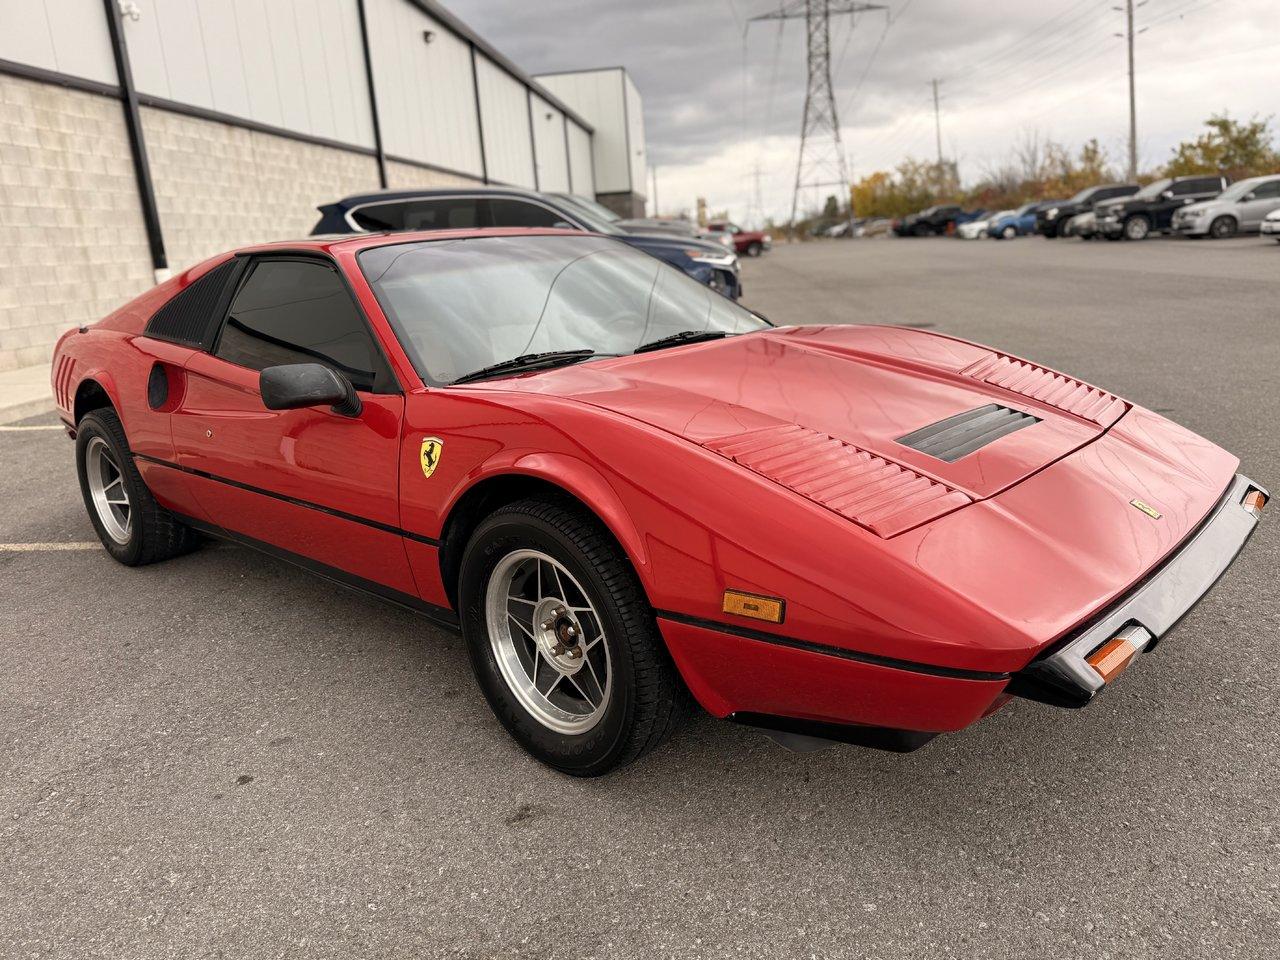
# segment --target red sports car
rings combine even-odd
[[[1237,471],[1238,459],[1197,435],[1110,393],[1001,352],[930,332],[881,326],[777,327],[651,257],[605,237],[570,232],[509,230],[360,236],[253,247],[206,261],[58,342],[52,386],[75,447],[85,507],[107,551],[130,566],[166,559],[196,546],[200,532],[241,542],[410,607],[463,632],[480,686],[501,722],[535,757],[574,775],[596,775],[638,757],[668,734],[687,692],[710,713],[772,730],[904,750],[977,721],[1013,696],[1081,707],[1173,626],[1228,567],[1257,523],[1268,494]]]

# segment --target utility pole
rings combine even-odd
[[[936,77],[931,80],[933,100],[935,112],[935,123],[936,141],[937,161],[939,178],[941,178],[943,159],[942,142],[940,122],[940,116],[939,85],[942,81]]]
[[[842,144],[835,100],[832,88],[830,48],[830,21],[832,16],[888,9],[885,5],[844,0],[784,0],[776,11],[751,18],[748,22],[800,19],[805,20],[807,43],[807,84],[800,147],[790,220],[790,227],[793,233],[801,194],[808,190],[833,187],[837,197],[850,197],[848,169]],[[848,217],[852,228],[852,207]]]
[[[1135,37],[1144,32],[1146,28],[1135,32],[1135,10],[1145,5],[1148,0],[1141,0],[1137,3],[1132,0],[1125,0],[1125,7],[1114,6],[1113,10],[1124,13],[1126,18],[1126,33],[1115,35],[1126,40],[1127,46],[1128,71],[1129,115],[1129,157],[1128,176],[1131,181],[1136,179],[1137,173],[1136,101],[1135,66]]]

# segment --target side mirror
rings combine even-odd
[[[1250,202],[1258,198],[1252,193],[1248,194],[1248,195],[1241,197],[1239,201],[1237,201],[1241,203]]]
[[[259,385],[264,407],[273,410],[295,409],[329,404],[334,413],[349,417],[358,416],[362,408],[361,400],[349,380],[329,367],[316,363],[303,363],[267,367],[260,372]]]
[[[1165,199],[1173,199],[1174,195],[1172,190],[1166,190],[1161,193],[1161,197]]]

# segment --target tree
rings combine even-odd
[[[1233,180],[1280,171],[1280,156],[1273,142],[1269,118],[1244,122],[1233,120],[1224,113],[1212,117],[1204,123],[1209,130],[1196,139],[1182,142],[1173,152],[1174,156],[1165,169],[1165,175],[1170,177],[1201,174],[1224,174]]]

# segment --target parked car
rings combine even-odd
[[[1087,211],[1091,211],[1097,202],[1134,195],[1141,188],[1135,182],[1126,184],[1104,184],[1085,188],[1066,201],[1045,205],[1037,212],[1036,223],[1036,232],[1048,238],[1055,238],[1061,235],[1067,223],[1074,217]]]
[[[1176,178],[1165,178],[1154,181],[1129,198],[1099,203],[1096,207],[1098,232],[1110,240],[1141,240],[1153,232],[1167,232],[1171,229],[1173,214],[1179,209],[1190,204],[1217,196],[1228,184],[1227,178],[1222,176],[1188,176]]]
[[[661,217],[643,218],[623,218],[615,212],[597,201],[577,194],[558,192],[545,194],[570,208],[582,210],[596,221],[609,223],[626,232],[636,234],[667,234],[684,237],[694,237],[719,243],[732,249],[732,239],[719,232],[702,230],[694,223],[684,218]]]
[[[1035,201],[1023,205],[1011,213],[1001,217],[992,219],[988,224],[987,235],[994,239],[1011,239],[1018,236],[1027,236],[1036,230],[1036,215],[1038,210],[1047,203],[1052,204],[1060,201]]]
[[[1266,216],[1260,226],[1260,235],[1280,241],[1280,210],[1276,210]]]
[[[1074,216],[1061,227],[1059,235],[1063,237],[1076,237],[1087,240],[1097,236],[1096,217],[1095,211],[1091,209]]]
[[[865,237],[880,236],[886,235],[893,229],[893,220],[882,217],[869,217],[863,223],[861,229],[861,235]]]
[[[197,531],[255,548],[403,606],[463,635],[461,646],[435,646],[432,657],[465,655],[500,724],[535,758],[570,775],[597,776],[639,757],[668,736],[686,694],[715,716],[778,731],[906,751],[986,717],[1013,696],[1069,708],[1089,704],[1156,643],[1195,642],[1194,632],[1166,635],[1231,564],[1258,523],[1268,497],[1231,454],[1146,408],[1009,354],[921,330],[876,326],[775,326],[615,238],[571,231],[384,232],[248,247],[207,260],[58,341],[52,361],[57,408],[75,442],[75,465],[90,523],[109,556],[128,567],[166,560],[198,547]],[[296,624],[324,614],[276,595],[279,616]],[[82,588],[109,613],[113,601],[102,575]],[[231,603],[242,584],[204,585]],[[388,750],[402,745],[400,732],[387,726]],[[483,742],[491,732],[472,725],[467,740]]]
[[[630,232],[593,214],[587,204],[574,204],[553,195],[508,188],[453,188],[391,191],[350,196],[319,208],[321,216],[311,235],[412,230],[477,229],[494,227],[561,228],[584,230],[612,236],[669,263],[733,300],[742,295],[738,257],[720,243],[694,238]]]
[[[1016,211],[1010,210],[1003,210],[978,218],[973,219],[957,226],[956,235],[961,239],[978,239],[986,237],[991,222],[1011,215]]]
[[[1233,183],[1214,199],[1193,203],[1178,210],[1173,214],[1172,229],[1179,234],[1192,237],[1228,238],[1239,233],[1258,232],[1265,217],[1274,210],[1280,209],[1280,174],[1250,178]]]
[[[723,231],[733,236],[735,251],[740,255],[758,257],[765,251],[771,249],[772,243],[772,238],[770,234],[763,231],[747,230],[730,221],[724,220],[713,220],[708,222],[706,229],[716,231]]]
[[[920,237],[932,235],[945,235],[948,229],[963,212],[959,205],[935,205],[908,216],[897,222],[893,231],[899,236],[913,236]]]

